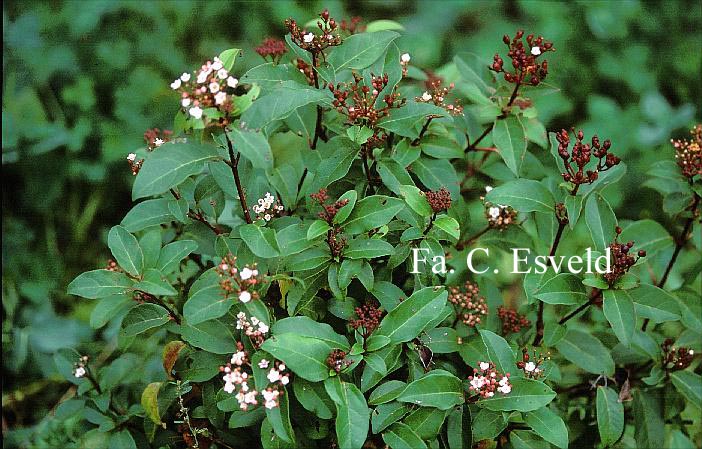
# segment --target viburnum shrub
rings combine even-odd
[[[699,253],[690,241],[700,217],[701,126],[694,128],[692,140],[677,140],[652,168],[645,185],[660,190],[671,233],[651,219],[618,221],[607,199],[610,187],[626,174],[626,161],[617,156],[617,143],[573,129],[546,131],[530,98],[548,87],[548,57],[559,45],[523,31],[502,38],[509,51],[491,62],[459,58],[433,72],[415,65],[397,42],[399,25],[385,20],[364,24],[357,18],[337,22],[326,9],[317,21],[303,25],[289,18],[285,40],[272,37],[251,46],[266,62],[248,69],[235,65],[240,49],[231,49],[174,79],[170,101],[181,106],[171,130],[148,129],[144,148],[126,156],[134,178],[132,197],[136,204],[106,238],[112,254],[105,267],[79,275],[68,287],[68,293],[97,301],[90,322],[98,328],[116,320],[120,329],[116,348],[80,353],[65,348],[56,354],[57,367],[77,386],[77,396],[61,405],[62,412],[81,409],[85,422],[85,447],[330,448],[610,447],[678,447],[699,440],[702,381],[696,349],[700,347]],[[604,271],[577,269],[587,257],[596,261],[609,255],[612,264]],[[678,257],[685,252],[698,254],[695,264]]]

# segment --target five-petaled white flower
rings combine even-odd
[[[480,364],[479,365],[481,370],[488,370],[490,366],[488,362],[480,362]]]
[[[251,299],[251,294],[247,291],[241,291],[239,295],[239,300],[244,303],[246,303],[250,301]]]
[[[235,88],[237,87],[238,83],[238,79],[230,76],[227,79],[227,83],[228,87]]]
[[[537,56],[541,54],[541,50],[540,47],[536,46],[535,46],[531,48],[531,54],[535,56]]]
[[[432,97],[429,93],[425,91],[422,95],[421,97],[423,101],[429,101],[433,98]]]
[[[129,161],[134,162],[136,159],[136,154],[134,153],[129,153],[126,159]]]
[[[183,82],[188,82],[191,78],[191,74],[186,72],[185,72],[180,76],[180,80]]]
[[[310,43],[312,42],[314,38],[314,34],[310,32],[310,33],[304,35],[303,38],[303,39],[305,43]]]
[[[215,104],[219,105],[223,104],[226,100],[227,96],[226,92],[222,91],[220,91],[214,96],[215,98]]]
[[[406,64],[407,63],[411,60],[411,57],[409,53],[405,53],[401,55],[401,62]]]
[[[203,110],[200,107],[196,106],[189,109],[189,115],[196,119],[200,119],[201,118],[203,114]]]
[[[170,85],[170,87],[174,90],[176,90],[180,88],[181,86],[181,80],[179,79],[175,79]]]

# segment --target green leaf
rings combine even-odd
[[[404,166],[398,162],[392,159],[385,159],[377,161],[377,169],[382,181],[389,190],[398,195],[401,195],[400,187],[403,185],[412,185],[413,181],[411,177]]]
[[[536,290],[534,296],[538,299],[549,304],[560,304],[569,305],[580,304],[587,300],[587,294],[584,286],[578,276],[570,273],[561,273],[548,280]]]
[[[166,281],[165,281],[162,273],[156,269],[152,268],[148,268],[145,272],[142,280],[134,285],[134,288],[153,295],[160,296],[172,296],[177,295],[178,292]]]
[[[392,255],[394,252],[394,247],[389,243],[383,240],[375,239],[367,239],[357,238],[350,242],[347,248],[344,249],[343,256],[349,259],[370,259]]]
[[[556,346],[560,354],[573,363],[588,372],[595,374],[603,374],[611,377],[614,374],[615,366],[609,349],[606,348],[599,339],[585,332],[573,329],[569,329],[564,337]]]
[[[399,188],[401,195],[412,210],[413,210],[422,217],[428,217],[432,215],[433,211],[422,191],[413,185],[401,185]]]
[[[378,406],[371,412],[371,429],[374,434],[378,434],[394,423],[400,420],[404,416],[406,415],[409,409],[407,405],[396,401],[385,403]]]
[[[231,72],[234,66],[235,62],[237,58],[240,54],[241,50],[237,48],[233,48],[222,51],[218,56],[221,61],[223,66],[227,71]]]
[[[337,73],[346,69],[354,69],[359,70],[369,66],[384,54],[391,42],[400,35],[393,31],[379,31],[374,33],[364,33],[356,34],[344,39],[343,45],[334,48],[329,54],[327,61],[334,69]]]
[[[600,438],[604,446],[609,446],[616,442],[620,437],[624,429],[624,410],[623,403],[619,401],[618,394],[610,388],[606,387],[598,387],[596,401],[597,421]]]
[[[567,449],[569,440],[568,437],[568,430],[561,417],[546,407],[526,413],[524,416],[525,422],[541,437],[545,440],[555,445],[560,448]]]
[[[322,90],[300,85],[291,81],[285,81],[277,88],[272,90],[266,95],[262,96],[254,101],[252,105],[242,114],[241,120],[250,129],[260,129],[275,121],[284,119],[291,115],[296,109],[309,104],[320,104],[329,102],[330,95],[327,89]]]
[[[320,145],[318,149],[322,155],[322,159],[318,166],[313,171],[315,175],[313,179],[309,185],[308,192],[316,192],[323,188],[327,188],[332,183],[342,178],[348,173],[353,161],[358,156],[358,147],[354,145],[351,141],[343,137],[334,137],[327,142]]]
[[[331,258],[328,250],[326,251],[319,248],[311,248],[304,251],[296,256],[291,267],[296,271],[310,270],[315,269],[328,262]]]
[[[503,160],[515,176],[519,177],[526,153],[527,145],[527,141],[522,123],[517,116],[509,116],[504,119],[496,119],[492,131],[492,137],[494,144]]]
[[[236,340],[232,333],[233,326],[224,323],[218,320],[211,320],[193,325],[186,322],[182,324],[180,329],[182,338],[187,342],[196,347],[215,354],[231,354],[236,352]]]
[[[506,183],[493,189],[485,195],[485,200],[494,204],[508,205],[521,212],[539,212],[552,214],[554,210],[554,205],[555,201],[552,194],[542,183],[532,180],[521,179]]]
[[[128,430],[124,430],[117,432],[112,432],[110,438],[108,449],[137,449],[136,443],[131,435]]]
[[[331,228],[328,223],[322,220],[315,220],[308,229],[306,236],[307,240],[313,240],[322,235],[326,234]]]
[[[512,387],[511,393],[505,395],[498,393],[492,397],[479,400],[477,404],[490,410],[497,411],[509,411],[514,410],[522,412],[528,412],[536,410],[550,403],[557,394],[549,387],[543,383],[532,379],[520,378],[515,378],[510,380]]]
[[[295,434],[290,421],[290,414],[289,395],[287,390],[284,386],[278,399],[278,406],[271,409],[266,408],[266,415],[276,435],[284,441],[291,443],[295,443]]]
[[[582,210],[584,197],[579,195],[569,195],[565,197],[564,204],[565,204],[568,216],[568,222],[571,229],[574,229],[579,219]]]
[[[245,224],[238,228],[241,237],[251,251],[257,256],[264,258],[272,258],[280,255],[278,241],[277,243],[276,234],[273,229],[253,224]]]
[[[423,440],[414,431],[411,427],[403,423],[395,423],[382,434],[383,440],[391,449],[426,449],[427,447]]]
[[[420,407],[412,412],[403,419],[403,423],[408,425],[419,437],[425,440],[430,440],[436,437],[441,429],[447,414],[447,411],[429,407]]]
[[[461,407],[457,407],[449,412],[447,422],[447,438],[450,449],[472,449],[474,439],[473,435],[470,410],[467,404]],[[475,442],[479,441],[475,437]]]
[[[151,226],[155,226],[172,221],[176,218],[171,213],[169,209],[169,200],[162,198],[143,201],[135,205],[126,215],[120,223],[128,231],[132,233],[137,232]]]
[[[215,270],[211,269],[201,275],[192,285],[189,291],[189,297],[183,307],[183,316],[190,325],[195,325],[211,319],[218,318],[226,314],[234,303],[235,299],[227,295],[221,288],[219,284],[219,276]]]
[[[400,199],[379,195],[373,195],[365,198],[357,202],[355,207],[347,219],[343,224],[345,231],[352,234],[359,234],[387,224],[400,212],[404,206],[404,202]]]
[[[348,340],[343,336],[335,332],[331,326],[325,323],[320,323],[305,316],[298,316],[296,317],[290,317],[279,320],[274,323],[271,328],[271,332],[275,335],[279,335],[287,333],[293,333],[299,336],[308,337],[324,341],[332,348],[337,348],[346,351],[350,351],[350,346]]]
[[[457,241],[460,237],[460,226],[458,222],[453,218],[447,215],[442,215],[435,220],[434,223],[435,228],[440,229],[445,232],[451,237]]]
[[[137,240],[131,233],[121,226],[113,226],[108,235],[108,245],[116,261],[120,266],[123,269],[134,276],[138,276],[142,273],[144,266],[144,256]]]
[[[436,159],[425,157],[421,157],[411,164],[412,171],[420,180],[425,187],[432,190],[438,190],[442,187],[446,187],[450,191],[451,195],[454,199],[459,197],[460,193],[458,188],[459,184],[458,178],[455,170],[451,163],[445,159]]]
[[[318,417],[322,419],[331,419],[334,414],[335,405],[326,392],[323,384],[319,382],[310,382],[302,378],[298,378],[293,381],[293,388],[296,398],[305,409],[313,413]]]
[[[369,398],[368,403],[372,405],[377,405],[386,403],[395,400],[405,389],[407,384],[405,382],[397,380],[390,380],[378,386],[371,394]]]
[[[134,200],[145,197],[161,194],[178,185],[190,176],[201,172],[206,162],[217,158],[218,154],[216,148],[210,145],[204,145],[192,143],[169,143],[148,155],[135,180],[132,192],[132,199]]]
[[[617,219],[608,202],[601,196],[596,194],[589,196],[586,203],[584,213],[587,226],[596,249],[603,252],[614,239],[617,223]]]
[[[461,380],[449,372],[439,369],[435,369],[426,374],[422,377],[410,383],[399,396],[397,400],[401,402],[407,402],[426,407],[434,407],[443,410],[447,410],[464,402],[463,390]]]
[[[368,23],[366,27],[365,32],[369,33],[373,33],[386,30],[395,30],[402,31],[405,29],[404,26],[399,23],[392,20],[375,20]]]
[[[134,305],[134,300],[129,296],[121,294],[122,295],[113,295],[99,300],[93,309],[90,316],[90,326],[95,329],[99,329],[108,323],[113,318],[123,313]]]
[[[248,70],[240,79],[241,83],[253,84],[254,83],[265,89],[273,89],[279,86],[285,81],[296,81],[302,84],[306,82],[304,77],[293,65],[283,64],[277,64],[269,62],[254,67]]]
[[[404,106],[398,109],[393,109],[390,115],[381,119],[378,123],[379,127],[403,137],[408,137],[413,139],[419,136],[420,129],[429,117],[445,117],[449,115],[444,109],[429,103],[409,101]]]
[[[507,421],[503,412],[496,412],[486,409],[479,409],[475,416],[471,425],[473,433],[473,438],[477,441],[494,439],[496,437],[507,427]]]
[[[170,318],[168,311],[159,305],[146,303],[132,308],[122,321],[122,334],[125,336],[131,336],[139,334],[152,328],[160,326],[168,322]]]
[[[423,138],[420,145],[422,152],[432,157],[439,159],[463,159],[465,155],[463,146],[458,144],[456,141],[446,136],[430,135]]]
[[[551,447],[547,443],[533,432],[520,430],[511,431],[509,436],[511,445],[514,449],[542,449],[545,447]]]
[[[338,375],[326,380],[324,384],[326,391],[336,406],[337,415],[335,423],[338,444],[340,449],[360,449],[365,442],[368,434],[369,427],[370,411],[363,395],[354,384],[341,381]]]
[[[488,357],[500,372],[505,373],[510,372],[514,373],[516,371],[512,368],[515,367],[516,361],[514,353],[506,340],[502,337],[488,330],[483,329],[479,331],[482,340],[487,350]],[[520,375],[519,370],[517,373],[512,375],[515,377]]]
[[[282,361],[297,375],[307,380],[314,382],[321,381],[329,377],[329,368],[325,362],[333,347],[329,342],[315,338],[288,333],[275,335],[266,340],[260,348],[268,352],[277,359]]]
[[[193,240],[179,240],[165,245],[161,250],[156,266],[157,269],[164,274],[169,274],[179,267],[178,266],[182,260],[198,248],[198,244]]]
[[[633,300],[628,290],[611,290],[604,290],[603,312],[609,322],[616,336],[624,346],[630,347],[633,334],[636,323],[636,318]]]
[[[459,337],[455,329],[448,327],[439,327],[425,331],[426,338],[422,337],[422,340],[425,346],[429,347],[434,354],[442,354],[456,352],[461,348],[458,342]]]
[[[273,168],[273,155],[268,141],[264,135],[260,132],[247,131],[235,128],[231,132],[231,138],[234,148],[252,163],[253,167],[268,170]]]
[[[688,401],[699,409],[702,405],[702,376],[689,371],[675,371],[670,374],[673,385]]]
[[[416,292],[402,302],[384,317],[375,332],[378,335],[384,335],[390,338],[393,343],[400,343],[409,341],[418,336],[426,327],[430,323],[442,313],[446,304],[447,294],[446,290],[427,287]]]
[[[148,418],[154,423],[161,426],[160,412],[158,406],[158,393],[163,382],[154,382],[147,385],[147,386],[142,393],[141,400],[141,404]]]
[[[345,221],[351,213],[355,206],[357,200],[358,194],[355,190],[349,190],[339,197],[339,201],[348,200],[347,204],[338,209],[337,213],[333,219],[333,223],[337,224]]]
[[[672,237],[662,225],[655,221],[648,219],[636,221],[626,226],[625,226],[620,237],[621,242],[635,241],[637,250],[644,250],[649,258],[661,251],[674,245],[674,241]]]
[[[102,298],[123,293],[132,287],[132,282],[124,273],[102,269],[89,271],[81,274],[72,281],[68,286],[67,290],[68,294],[79,296],[90,299],[95,299]]]
[[[665,425],[662,413],[663,408],[661,402],[657,397],[653,396],[657,392],[653,391],[649,392],[638,389],[634,395],[633,406],[634,424],[636,431],[634,435],[638,447],[645,448],[664,448]]]

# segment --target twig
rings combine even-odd
[[[659,288],[663,288],[682,249],[685,245],[687,243],[692,226],[696,217],[697,208],[700,202],[700,196],[695,193],[693,203],[690,207],[691,211],[691,216],[686,221],[682,232],[676,242],[676,247],[663,275],[657,285]],[[651,319],[647,318],[643,322],[641,330],[645,332]]]
[[[238,165],[240,158],[240,154],[235,156],[232,142],[225,129],[224,134],[227,141],[230,161],[230,165],[234,178],[239,198],[244,214],[246,222],[249,224],[253,223],[252,219],[251,219],[246,200],[245,192],[243,190],[240,179],[238,169]]]
[[[324,135],[322,124],[323,108],[319,105],[317,105],[316,110],[317,113],[316,120],[314,136],[310,148],[314,150],[316,148],[318,140],[321,137],[323,141],[326,141],[326,137]],[[319,89],[319,80],[317,70],[317,52],[311,52],[314,84],[316,89]]]
[[[590,299],[585,303],[581,305],[577,308],[565,316],[560,320],[558,324],[562,325],[596,302],[602,295],[602,290],[594,289]]]
[[[429,117],[423,126],[417,138],[413,141],[411,145],[414,146],[418,146],[422,138],[428,129],[428,128],[434,117]]]
[[[488,225],[487,227],[480,231],[476,234],[466,240],[458,242],[455,246],[457,250],[461,250],[468,246],[487,232],[491,229]]]

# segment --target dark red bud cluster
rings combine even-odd
[[[524,32],[520,29],[511,40],[508,35],[504,35],[502,40],[509,49],[507,55],[512,61],[512,71],[505,70],[504,65],[504,61],[499,54],[495,54],[492,65],[488,68],[498,73],[503,73],[504,79],[508,82],[518,84],[530,84],[535,86],[541,83],[546,77],[548,73],[548,64],[546,60],[537,61],[543,54],[549,51],[555,51],[551,42],[546,42],[542,36],[535,37],[532,33],[526,37],[526,46],[523,40]]]
[[[360,307],[355,308],[355,313],[358,318],[349,320],[349,324],[354,330],[362,329],[362,334],[364,338],[368,338],[379,325],[383,314],[383,311],[375,304],[369,301],[365,303]]]
[[[266,60],[270,57],[272,62],[277,63],[284,54],[288,51],[285,42],[279,39],[270,37],[263,40],[263,41],[255,50],[260,56]]]
[[[584,134],[582,130],[575,133],[575,142],[571,150],[569,148],[571,141],[569,132],[563,129],[555,135],[558,142],[558,154],[563,161],[566,169],[562,176],[565,181],[573,183],[576,189],[580,184],[591,184],[597,180],[600,172],[603,172],[619,164],[622,160],[615,155],[609,152],[611,145],[611,141],[607,139],[602,143],[597,135],[592,136],[590,143],[583,143],[584,139]],[[593,156],[598,159],[597,164],[593,169],[586,169]]]
[[[323,51],[329,47],[341,45],[342,41],[342,37],[334,32],[338,29],[338,25],[334,19],[330,17],[329,11],[325,9],[319,15],[322,20],[317,22],[317,26],[322,33],[318,35],[300,27],[294,19],[288,19],[283,23],[290,33],[291,39],[295,44],[304,50],[314,54],[320,54],[324,57]]]
[[[528,327],[531,323],[526,317],[511,309],[509,309],[501,305],[498,309],[498,316],[502,323],[502,331],[503,335],[520,332],[522,328]]]
[[[348,83],[339,83],[335,86],[331,82],[327,86],[334,96],[332,103],[338,112],[346,116],[348,124],[363,125],[373,129],[380,119],[389,115],[391,109],[403,106],[405,102],[395,90],[391,93],[383,95],[384,106],[377,105],[379,97],[389,83],[389,78],[387,74],[377,76],[372,73],[370,86],[366,85],[362,76],[354,72],[353,76],[354,80]]]
[[[346,368],[352,364],[351,360],[346,360],[347,353],[340,349],[333,349],[326,360],[327,366],[338,374]]]
[[[667,338],[662,345],[663,355],[662,362],[663,368],[668,371],[676,371],[684,369],[690,366],[694,357],[694,350],[687,347],[683,347],[675,348],[673,339]]]
[[[488,312],[488,308],[484,297],[480,296],[480,290],[477,284],[468,281],[461,287],[448,287],[448,301],[455,305],[457,316],[458,319],[468,326],[474,327],[481,323],[482,317],[486,316]]]
[[[428,191],[424,193],[428,202],[434,213],[438,213],[449,209],[451,205],[451,196],[449,191],[444,187],[436,191]]]
[[[326,204],[330,197],[329,196],[326,189],[322,188],[316,193],[310,194],[310,197],[318,203],[323,209],[318,215],[319,218],[325,221],[332,226],[333,219],[341,208],[349,203],[347,199],[337,201],[330,204]]]
[[[637,258],[630,254],[634,245],[633,241],[622,243],[618,242],[619,235],[621,234],[622,230],[618,225],[615,229],[616,236],[614,242],[609,245],[611,260],[610,271],[602,275],[609,285],[613,285],[614,283],[628,272],[631,267],[635,265],[639,258],[646,256],[646,252],[643,250],[638,251]]]

